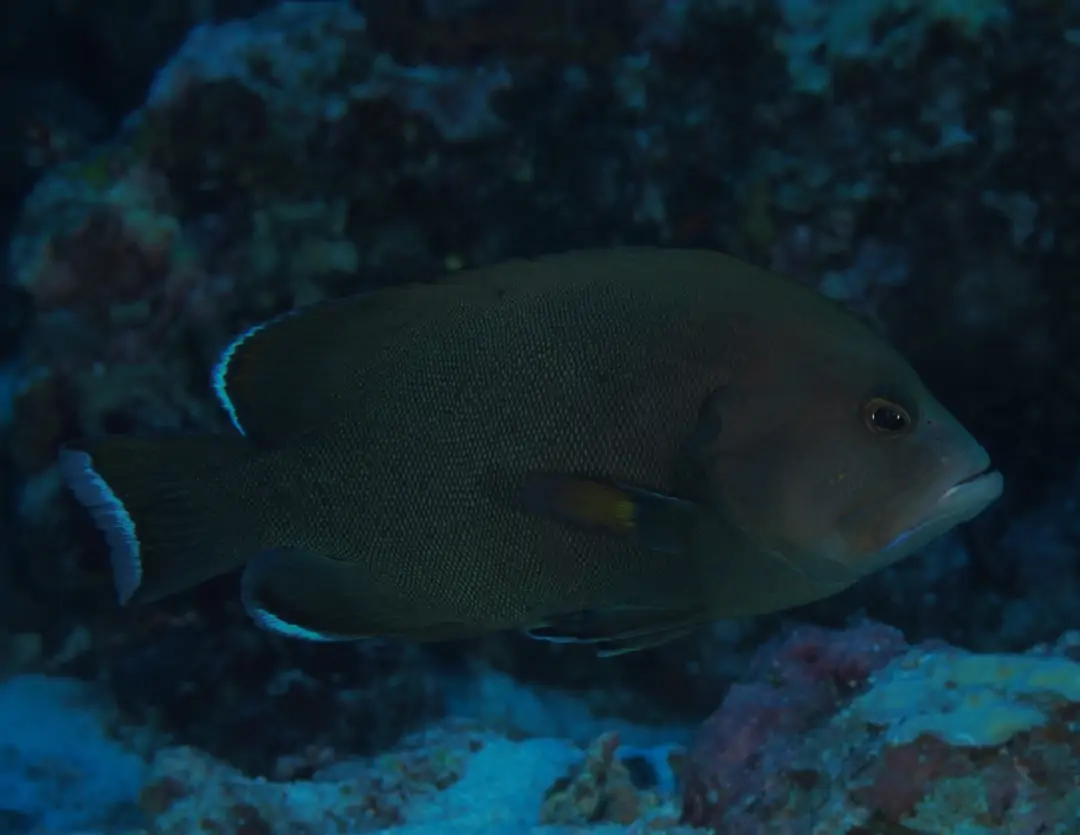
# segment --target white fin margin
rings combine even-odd
[[[260,603],[257,591],[257,575],[249,566],[242,572],[241,583],[241,598],[244,609],[252,620],[262,629],[291,638],[317,642],[339,642],[355,640],[352,636],[318,632],[284,620],[267,609]]]
[[[120,604],[126,604],[141,584],[143,572],[140,551],[140,545],[133,520],[118,497],[94,468],[92,456],[83,450],[65,449],[59,453],[59,468],[63,479],[78,501],[88,510],[97,526],[104,533],[109,549],[115,587]]]
[[[227,377],[230,363],[235,354],[246,341],[263,330],[281,321],[294,315],[295,311],[290,311],[251,327],[236,337],[221,354],[211,373],[211,386],[219,403],[240,435],[246,435],[227,390]]]

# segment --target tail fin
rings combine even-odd
[[[110,552],[116,590],[121,603],[150,601],[185,589],[241,566],[256,550],[250,525],[238,517],[243,508],[234,498],[239,492],[228,489],[230,474],[235,477],[238,465],[255,452],[244,438],[208,436],[156,438],[111,437],[69,445],[59,452],[59,466],[62,478],[105,535]]]

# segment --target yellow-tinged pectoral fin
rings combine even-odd
[[[609,535],[641,537],[650,547],[663,551],[681,551],[686,547],[698,517],[698,508],[695,503],[648,489],[611,480],[570,474],[552,473],[535,473],[526,478],[521,494],[525,511],[577,528]]]

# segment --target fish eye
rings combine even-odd
[[[879,397],[874,397],[867,401],[862,408],[862,414],[864,422],[871,431],[877,434],[896,436],[907,432],[912,424],[910,416],[904,408],[895,402]]]

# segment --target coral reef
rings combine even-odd
[[[606,731],[587,742],[496,728],[480,717],[437,720],[366,757],[320,744],[278,759],[272,773],[257,777],[196,747],[181,745],[120,713],[88,685],[59,678],[20,676],[0,685],[0,821],[12,832],[123,831],[164,835],[202,831],[223,835],[357,833],[554,835],[567,832],[622,834],[714,832],[718,835],[858,835],[960,832],[1069,835],[1080,828],[1080,790],[1076,785],[1080,686],[1080,634],[1018,654],[976,654],[940,642],[909,646],[895,629],[865,621],[842,631],[800,626],[760,649],[745,680],[733,686],[688,751],[677,745],[628,745],[619,731]]]
[[[549,801],[564,792],[565,779],[557,777],[561,769],[596,769],[600,759],[608,764],[599,768],[627,771],[611,754],[597,755],[594,749],[583,763],[581,749],[556,739],[509,740],[466,724],[431,728],[404,743],[402,747],[369,761],[344,761],[316,771],[310,779],[290,782],[252,781],[190,749],[166,749],[156,756],[140,800],[152,834],[168,835],[199,830],[233,835],[287,831],[307,835],[335,832],[425,835],[440,833],[503,833],[507,835],[566,832],[562,825],[581,824],[574,831],[595,831],[585,823],[607,820],[622,825],[610,832],[629,832],[630,824],[647,827],[637,831],[691,831],[678,826],[670,795],[662,800],[651,792],[643,802],[628,779],[623,784],[624,809],[607,817],[591,814],[580,797],[575,811]],[[652,805],[644,814],[643,803]]]
[[[150,722],[169,732],[177,743],[196,747],[252,775],[272,776],[281,772],[283,762],[303,761],[320,751],[360,754],[381,750],[395,743],[400,736],[445,713],[449,683],[434,670],[426,653],[414,646],[375,640],[336,648],[292,642],[254,632],[247,624],[207,623],[191,616],[144,624],[145,634],[127,636],[110,646],[83,652],[52,668],[70,674],[99,674],[108,684],[118,704],[131,721]]]
[[[0,684],[0,828],[12,833],[125,832],[158,835],[205,832],[233,835],[287,832],[309,835],[336,833],[513,833],[566,831],[553,825],[608,821],[623,824],[614,833],[632,825],[647,825],[649,831],[685,831],[677,825],[671,750],[620,748],[617,737],[606,735],[585,750],[571,741],[542,737],[511,738],[472,720],[450,720],[432,724],[371,757],[340,756],[329,748],[307,750],[303,756],[281,758],[273,775],[255,778],[195,747],[170,745],[169,740],[126,721],[87,685],[67,679],[24,676]]]
[[[625,763],[614,758],[620,743],[618,733],[612,732],[600,737],[592,743],[583,761],[575,766],[568,775],[555,782],[546,792],[544,804],[539,814],[542,823],[563,824],[584,824],[602,822],[629,824],[638,819],[643,810],[643,803],[648,802],[640,796],[633,782],[631,772]]]
[[[1074,779],[1078,747],[1075,718],[1080,707],[1080,669],[1071,640],[1056,648],[1011,655],[973,654],[939,643],[908,647],[896,631],[870,622],[841,632],[805,626],[760,651],[748,680],[733,687],[719,710],[706,722],[689,756],[682,819],[724,833],[804,832],[849,835],[969,831],[992,833],[1070,833],[1080,828],[1080,793]]]
[[[133,826],[139,822],[136,803],[147,772],[142,757],[129,746],[114,739],[110,730],[119,725],[119,714],[100,694],[81,682],[40,676],[22,676],[0,683],[0,832],[73,832],[108,822]]]
[[[332,762],[311,769],[310,778],[272,781],[253,779],[193,748],[168,748],[156,754],[140,798],[141,807],[151,820],[151,831],[165,835],[200,831],[275,832],[285,826],[294,832],[318,835],[333,825],[350,832],[370,832],[403,823],[404,808],[460,782],[468,756],[482,750],[490,740],[474,728],[429,728],[422,737],[404,741],[402,748],[371,761]]]

